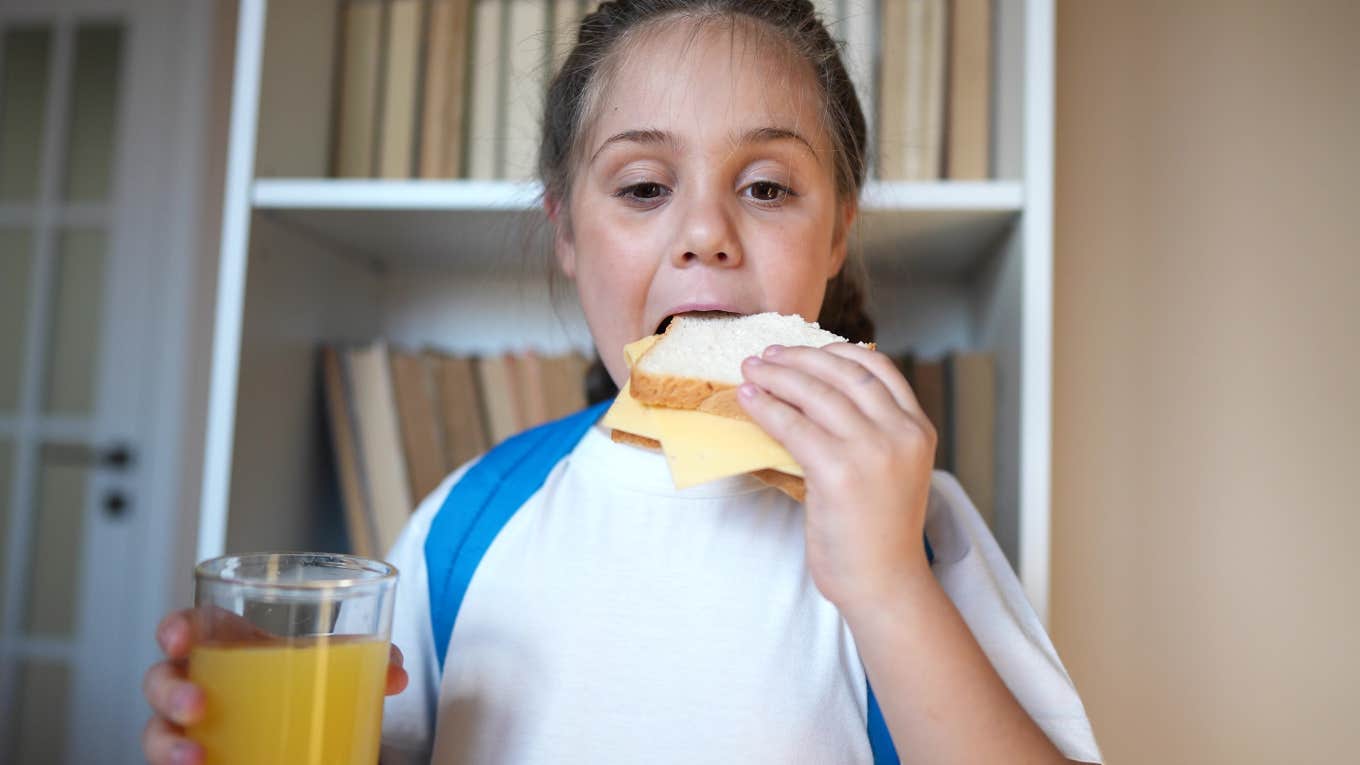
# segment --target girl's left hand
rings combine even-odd
[[[815,583],[823,595],[844,613],[860,608],[874,609],[914,577],[930,575],[922,539],[937,435],[903,376],[885,355],[853,344],[839,343],[822,348],[770,346],[761,357],[750,357],[742,364],[745,380],[737,396],[750,417],[788,450],[806,472],[806,560]]]

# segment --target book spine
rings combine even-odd
[[[360,178],[373,176],[374,170],[374,154],[382,25],[382,4],[376,0],[348,0],[342,7],[339,98],[337,113],[337,128],[333,161],[333,174],[338,177]]]
[[[951,180],[983,180],[990,177],[991,79],[991,0],[951,0],[949,19],[949,76],[946,174]]]
[[[470,23],[469,0],[432,0],[428,12],[428,26],[425,47],[419,173],[422,178],[457,178],[463,173],[463,136],[465,129],[468,73],[468,31]]]
[[[504,89],[504,121],[501,135],[504,152],[500,167],[499,177],[521,180],[534,177],[539,132],[538,127],[545,88],[545,58],[551,51],[545,44],[544,27],[548,9],[543,0],[509,0],[506,83]]]
[[[419,0],[388,0],[385,47],[378,175],[388,179],[402,179],[411,177],[414,157],[420,50],[420,29],[421,7]]]
[[[500,76],[503,66],[501,43],[502,33],[502,4],[496,0],[474,0],[470,77],[470,99],[465,153],[468,178],[491,179],[497,177],[501,122],[498,118],[501,90]]]

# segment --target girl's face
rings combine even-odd
[[[616,384],[628,377],[621,349],[627,343],[654,332],[668,316],[689,311],[718,310],[746,314],[770,310],[816,319],[828,280],[838,272],[846,253],[845,233],[855,213],[854,204],[837,200],[831,142],[824,125],[812,68],[768,44],[762,47],[744,25],[663,23],[636,40],[624,53],[596,108],[595,124],[583,137],[583,152],[571,185],[569,230],[559,224],[555,252],[566,274],[574,279],[595,344]]]

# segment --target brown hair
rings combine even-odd
[[[836,43],[818,17],[810,0],[616,0],[604,3],[582,20],[575,44],[547,90],[538,166],[546,197],[558,204],[560,225],[571,226],[565,214],[582,137],[593,118],[593,108],[610,74],[611,56],[629,39],[662,19],[679,16],[702,22],[713,20],[749,20],[774,33],[797,55],[812,66],[823,103],[823,111],[834,148],[834,175],[840,199],[857,199],[866,175],[866,125],[862,110]],[[824,328],[855,341],[873,341],[875,328],[865,309],[865,268],[853,253],[836,277],[829,281],[818,321]],[[588,397],[592,402],[612,396],[617,392],[598,358],[587,379]]]

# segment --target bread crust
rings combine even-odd
[[[627,444],[657,451],[661,451],[662,447],[660,442],[657,440],[615,429],[611,429],[611,438],[614,442]]]
[[[691,410],[699,409],[703,402],[716,393],[727,390],[735,391],[736,386],[718,382],[693,378],[653,374],[642,371],[640,362],[632,368],[630,375],[630,388],[634,398],[646,405]]]
[[[658,375],[643,371],[641,362],[652,349],[648,350],[631,369],[629,385],[634,398],[645,405],[687,410],[697,410],[737,420],[752,421],[737,399],[738,386],[715,381],[669,375]],[[876,350],[876,343],[861,344],[870,350]]]
[[[803,478],[771,469],[763,469],[750,473],[764,483],[783,492],[799,503],[805,502],[806,486]]]

